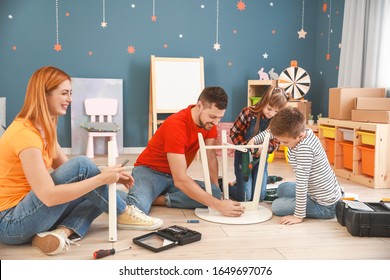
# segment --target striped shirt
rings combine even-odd
[[[289,162],[292,166],[296,177],[296,204],[294,214],[294,216],[302,218],[306,217],[306,211],[307,195],[318,204],[327,206],[335,203],[342,198],[341,188],[338,182],[337,178],[330,165],[324,150],[318,138],[311,129],[307,129],[306,137],[301,140],[294,148],[288,148],[288,156]],[[255,136],[255,143],[258,143],[265,137],[260,134]]]

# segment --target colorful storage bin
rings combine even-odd
[[[335,127],[332,127],[320,125],[320,129],[323,131],[323,135],[324,137],[329,138],[335,139],[335,131],[336,131]]]
[[[361,135],[362,144],[371,145],[375,145],[375,133],[371,132],[359,131],[356,132],[360,135]]]
[[[339,129],[343,134],[343,140],[348,141],[353,141],[354,139],[354,133],[352,129],[349,129],[341,128]]]
[[[366,175],[368,175],[374,177],[374,173],[375,167],[374,169],[375,155],[375,148],[371,146],[367,146],[363,145],[362,146],[358,146],[361,152],[362,169],[362,173]]]
[[[251,104],[252,106],[259,102],[262,98],[263,97],[254,96],[253,97],[249,97],[249,98],[251,102]]]
[[[329,138],[325,138],[326,146],[326,152],[328,159],[331,164],[334,164],[334,145],[335,141],[334,140]]]
[[[343,152],[343,164],[344,168],[351,170],[353,169],[353,142],[349,141],[346,141],[342,142],[338,142],[341,144]]]

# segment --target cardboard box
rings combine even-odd
[[[386,98],[368,97],[357,97],[355,100],[355,104],[354,109],[367,110],[377,110],[390,111],[390,98]]]
[[[352,121],[366,122],[373,123],[390,123],[390,111],[384,111],[364,110],[359,110],[353,109],[352,112]]]
[[[294,107],[298,108],[299,112],[300,110],[304,116],[306,116],[305,117],[307,121],[310,113],[311,115],[311,101],[305,100],[294,100],[288,102],[287,106]]]
[[[343,120],[351,120],[351,112],[354,107],[355,99],[358,97],[380,97],[384,98],[386,95],[386,88],[330,88],[329,93],[329,110],[328,114],[329,118]]]

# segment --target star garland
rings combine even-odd
[[[306,1],[302,0],[302,21],[301,30],[297,31],[298,35],[299,40],[301,38],[305,39],[305,37],[307,33],[304,29],[304,8],[305,2]]]
[[[328,34],[327,49],[326,60],[330,61],[330,45],[331,31],[332,33],[331,26],[331,21],[332,5],[332,1],[330,0],[329,2],[329,6],[328,23]]]
[[[217,51],[220,49],[219,38],[219,0],[216,1],[217,6],[216,11],[216,41],[213,48]]]
[[[155,0],[153,0],[152,3],[152,14],[151,19],[154,23],[155,21],[156,23],[157,17],[155,14]]]
[[[244,2],[241,0],[238,2],[237,2],[236,6],[239,11],[241,11],[245,10],[246,6],[245,2]]]
[[[102,28],[106,28],[107,26],[107,24],[105,14],[105,0],[103,0],[102,3],[102,10],[103,8],[102,15],[102,19],[101,26]]]
[[[62,46],[59,42],[59,25],[58,8],[59,10],[58,0],[56,0],[56,44],[55,44],[53,49],[58,52],[62,50]]]
[[[325,0],[322,6],[322,11],[325,13],[327,10],[327,3]]]

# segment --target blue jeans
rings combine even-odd
[[[236,179],[236,184],[233,186],[229,186],[229,196],[234,199],[238,201],[252,201],[258,172],[259,164],[258,159],[253,166],[253,168],[249,176],[248,181],[245,182],[244,177],[242,173],[242,161],[243,153],[236,150],[235,153],[234,163],[234,167]],[[266,195],[266,191],[268,174],[268,167],[267,169],[268,163],[266,159],[263,175],[263,179],[261,183],[260,201],[263,201]]]
[[[108,185],[103,185],[75,200],[62,204],[50,207],[43,204],[38,198],[32,190],[15,206],[9,209],[0,212],[0,241],[6,244],[22,244],[30,242],[34,235],[41,232],[51,230],[59,226],[62,226],[73,230],[78,236],[84,237],[94,219],[104,212],[108,214]],[[91,160],[86,157],[75,157],[70,159],[50,174],[56,186],[57,185],[78,182],[95,176],[100,173],[99,169]],[[122,199],[118,192],[117,197],[117,215],[124,212],[126,207],[126,202]]]
[[[295,210],[295,205],[296,199],[295,194],[296,182],[286,182],[279,185],[277,190],[277,194],[278,198],[273,201],[272,206],[272,211],[275,215],[280,216],[293,215]],[[326,205],[321,205],[316,202],[308,195],[307,198],[306,213],[306,217],[308,218],[327,219],[334,218],[336,214],[336,203],[332,205],[324,206]]]
[[[127,203],[136,206],[145,213],[149,213],[153,202],[159,195],[164,195],[166,204],[167,207],[178,208],[184,208],[191,209],[204,207],[206,206],[192,199],[175,186],[172,176],[169,174],[162,173],[149,168],[145,166],[136,166],[133,170],[132,174],[134,178],[135,182],[134,186],[129,190],[127,197]],[[221,194],[220,188],[211,183],[212,189],[212,195],[220,200]],[[194,180],[202,189],[205,189],[204,182]]]
[[[254,164],[252,171],[249,177],[248,181],[245,182],[243,177],[242,170],[242,159],[243,153],[235,149],[234,165],[234,169],[236,180],[236,184],[229,187],[229,196],[233,199],[239,201],[252,201],[258,172],[259,163]],[[268,174],[268,163],[266,159],[263,177],[261,184],[260,201],[263,201],[266,195],[266,191]],[[255,129],[257,118],[252,118],[250,121],[249,126],[244,136],[244,140],[250,140],[253,136]],[[269,119],[260,119],[260,131],[264,131],[268,127],[269,123]]]

